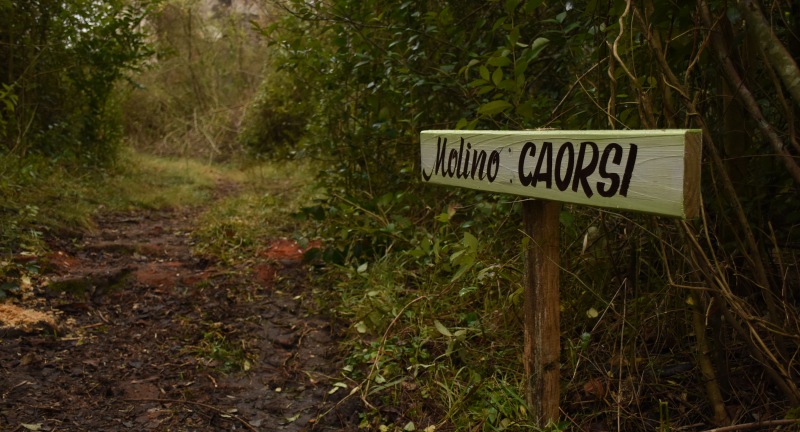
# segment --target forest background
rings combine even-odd
[[[346,378],[356,384],[364,428],[414,430],[418,424],[440,429],[501,430],[531,426],[522,392],[521,347],[522,254],[519,198],[423,185],[419,181],[418,133],[425,129],[627,129],[694,128],[703,130],[703,211],[700,219],[680,223],[648,216],[566,206],[562,213],[562,420],[548,430],[695,430],[713,426],[793,419],[800,415],[798,222],[800,70],[800,5],[789,0],[668,2],[607,0],[482,2],[351,0],[239,3],[97,1],[4,1],[0,1],[0,245],[3,256],[41,252],[46,233],[87,223],[96,207],[89,189],[130,170],[140,153],[232,164],[301,159],[315,169],[319,197],[295,215],[307,221],[297,239],[321,238],[325,246],[307,257],[318,264],[319,301],[353,329],[342,342]],[[221,259],[236,259],[259,241],[251,225],[239,223],[211,249]],[[4,257],[0,293],[12,295],[27,271]]]

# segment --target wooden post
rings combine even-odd
[[[559,252],[560,234],[559,217],[562,203],[542,200],[528,200],[523,202],[523,213],[525,232],[529,239],[526,255],[526,268],[524,306],[525,327],[524,332],[524,366],[526,385],[526,401],[538,426],[543,427],[549,422],[558,420],[559,414],[560,384],[560,313],[559,290],[560,257]]]

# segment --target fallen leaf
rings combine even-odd
[[[585,383],[583,387],[584,392],[587,396],[591,396],[595,398],[600,399],[605,396],[605,388],[602,381],[598,378],[594,378]]]
[[[42,425],[41,423],[35,424],[29,424],[21,423],[21,426],[28,430],[35,431],[41,431],[42,429]]]

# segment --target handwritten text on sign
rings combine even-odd
[[[692,130],[643,130],[631,131],[422,131],[421,136],[422,179],[427,182],[521,195],[551,200],[688,218],[696,214],[699,202],[700,132]]]

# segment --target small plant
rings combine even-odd
[[[248,371],[251,367],[251,363],[243,347],[237,346],[226,338],[220,331],[217,325],[212,325],[212,329],[205,333],[202,339],[198,345],[192,349],[195,355],[210,361],[224,373],[231,373],[241,371]]]

